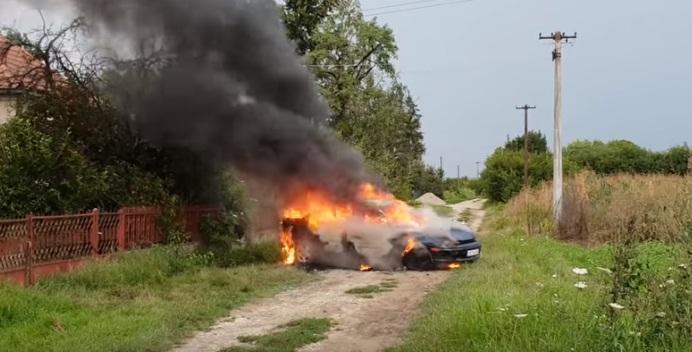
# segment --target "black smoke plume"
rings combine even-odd
[[[154,49],[148,51],[159,64],[147,75],[126,75],[112,81],[115,100],[145,138],[159,145],[188,148],[213,162],[229,164],[244,174],[261,182],[281,185],[280,190],[293,191],[295,186],[324,189],[336,197],[353,197],[357,186],[368,177],[360,155],[334,137],[325,127],[330,112],[310,75],[287,38],[274,0],[54,0],[47,3],[73,3],[94,33],[99,45],[123,56],[143,53],[145,44]]]

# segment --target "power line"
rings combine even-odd
[[[398,13],[424,9],[443,6],[452,5],[471,2],[473,0],[459,0],[455,1],[447,2],[445,3],[433,4],[425,6],[421,6],[404,9],[400,9],[388,11],[379,12],[364,14],[364,16],[374,16],[388,14]]]
[[[390,5],[375,7],[365,9],[361,10],[364,12],[383,9],[393,8],[411,5],[423,3],[427,3],[439,1],[443,1],[441,0],[419,0],[415,1],[412,1],[401,3]]]

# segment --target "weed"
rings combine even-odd
[[[366,286],[358,287],[347,290],[345,293],[350,294],[360,295],[363,294],[369,294],[378,293],[386,291],[386,289],[385,289],[379,285],[368,285]]]
[[[462,211],[457,220],[461,222],[466,222],[466,223],[470,221],[472,217],[472,213],[470,209],[467,208]]]
[[[454,214],[454,209],[446,205],[433,205],[431,206],[433,210],[438,216],[447,217],[452,217]]]
[[[301,347],[324,339],[326,334],[332,326],[332,322],[327,319],[323,319],[307,318],[293,321],[278,327],[277,331],[265,335],[253,336],[242,336],[237,339],[244,344],[251,344],[248,346],[235,346],[221,350],[220,352],[291,352],[295,351]]]
[[[379,284],[352,288],[346,291],[344,293],[357,295],[362,298],[373,298],[373,294],[390,291],[398,285],[397,281],[394,279],[387,279]]]

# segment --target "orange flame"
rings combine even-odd
[[[402,255],[405,255],[411,252],[415,247],[415,241],[413,238],[409,238],[407,242],[406,246]]]
[[[371,271],[372,269],[372,267],[371,267],[366,264],[361,264],[359,270],[362,271]]]
[[[295,245],[291,232],[291,227],[283,230],[281,236],[281,244],[282,260],[284,264],[290,265],[295,263],[295,255],[296,250]]]
[[[448,268],[451,270],[457,269],[461,267],[461,264],[459,263],[453,263],[449,264]]]
[[[313,190],[307,191],[300,197],[293,199],[285,208],[282,215],[283,219],[306,219],[311,232],[317,232],[320,226],[324,224],[332,224],[342,222],[349,218],[357,216],[368,222],[407,226],[419,226],[423,220],[416,216],[405,202],[397,199],[390,193],[385,192],[370,183],[362,183],[357,196],[357,200],[372,207],[367,213],[357,204],[351,204],[347,202],[334,200],[329,194],[320,190]],[[296,255],[295,244],[292,237],[291,228],[282,232],[281,239],[283,262],[287,264],[294,264]]]

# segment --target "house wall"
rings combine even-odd
[[[5,122],[15,115],[13,104],[16,98],[12,96],[6,96],[0,95],[0,124]]]

